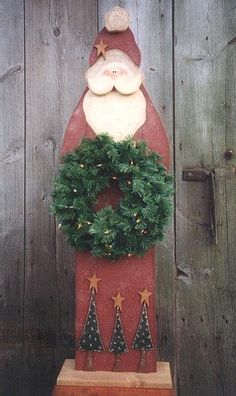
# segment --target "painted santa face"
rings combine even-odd
[[[124,95],[132,94],[137,91],[144,80],[144,76],[140,69],[138,68],[126,54],[119,50],[110,50],[106,52],[106,59],[101,56],[93,66],[89,68],[85,76],[88,83],[88,87],[94,94],[99,95],[105,95],[110,92],[114,89],[120,93]]]

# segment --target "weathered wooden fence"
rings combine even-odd
[[[234,396],[236,387],[236,348],[234,341],[236,330],[234,313],[236,298],[236,177],[235,156],[225,159],[225,151],[230,148],[236,153],[236,0],[145,0],[114,1],[110,0],[0,0],[0,119],[1,133],[0,156],[0,202],[1,268],[0,279],[1,333],[0,364],[2,371],[0,390],[1,396],[49,396],[58,371],[66,357],[73,357],[74,339],[74,265],[73,254],[56,228],[54,219],[49,213],[50,197],[64,131],[70,115],[85,86],[84,74],[94,38],[102,25],[104,12],[116,4],[127,7],[131,14],[133,30],[142,53],[142,67],[146,76],[146,86],[166,125],[173,147],[173,168],[176,178],[176,208],[174,221],[162,245],[158,247],[158,318],[160,349],[159,358],[171,361],[178,396]],[[214,170],[216,181],[216,225],[219,243],[213,245],[210,230],[208,182],[182,182],[182,168],[194,166]]]

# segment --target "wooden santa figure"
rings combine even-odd
[[[128,254],[114,262],[105,257],[95,257],[88,251],[76,251],[76,348],[75,365],[77,370],[117,371],[136,372],[156,372],[157,347],[158,349],[155,298],[156,294],[155,259],[155,248],[151,247],[143,257]],[[63,155],[73,151],[85,137],[92,139],[105,132],[116,142],[121,142],[129,136],[136,142],[144,140],[150,149],[160,154],[162,163],[168,170],[169,164],[169,145],[167,135],[162,123],[143,85],[144,76],[140,68],[141,55],[129,26],[128,11],[115,6],[105,17],[105,26],[97,35],[89,60],[89,67],[86,73],[87,87],[72,115],[65,134],[62,150]],[[97,210],[107,205],[115,206],[120,198],[120,192],[117,185],[112,185],[99,194]]]

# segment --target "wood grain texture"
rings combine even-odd
[[[203,0],[200,6],[194,1],[175,2],[175,116],[176,180],[177,189],[176,248],[177,257],[176,312],[177,383],[179,396],[200,395],[233,395],[235,391],[235,347],[233,341],[235,330],[235,321],[233,313],[235,302],[235,266],[231,261],[235,254],[235,243],[232,247],[232,238],[235,238],[235,199],[233,204],[232,197],[235,193],[236,183],[234,161],[226,163],[224,153],[228,145],[235,145],[235,126],[232,121],[232,115],[235,110],[235,44],[229,44],[234,42],[236,33],[236,9],[231,9],[230,2]],[[216,170],[216,189],[218,245],[213,245],[209,230],[208,201],[209,197],[207,183],[188,183],[181,180],[183,166],[198,166]]]
[[[53,392],[53,396],[174,396],[174,391],[170,389],[141,389],[133,388],[129,389],[125,388],[114,388],[108,387],[110,388],[98,387],[84,387],[80,388],[72,386],[56,386]]]
[[[48,213],[54,177],[59,161],[59,152],[65,128],[72,110],[85,84],[84,77],[85,67],[96,29],[96,1],[56,1],[25,1],[26,47],[26,136],[27,140],[26,161],[26,259],[25,282],[25,311],[24,386],[23,395],[49,395],[56,379],[56,375],[65,357],[74,356],[74,258],[61,235],[57,232],[54,217]]]
[[[107,11],[116,5],[127,8],[131,19],[130,26],[141,53],[141,69],[143,70],[145,77],[144,85],[153,102],[164,124],[169,135],[170,143],[173,139],[172,71],[172,5],[170,1],[166,2],[159,2],[151,0],[147,2],[139,1],[133,1],[99,0],[98,14],[99,26],[100,30],[104,24],[104,16]],[[174,290],[173,286],[174,278],[174,242],[173,225],[170,225],[163,242],[158,244],[157,251],[157,288],[158,342],[158,354],[160,359],[168,360],[173,364],[174,348]]]
[[[16,389],[21,386],[22,368],[23,307],[24,267],[24,37],[23,0],[0,3],[0,266],[1,270],[0,277],[0,362],[1,378],[0,392],[3,396],[13,394]]]
[[[25,22],[23,0],[1,1],[0,3],[0,124],[1,138],[0,149],[1,169],[0,178],[1,276],[0,280],[1,334],[1,394],[8,396],[50,395],[57,375],[65,358],[73,356],[74,330],[74,259],[48,210],[54,175],[59,161],[59,151],[67,122],[85,86],[84,74],[94,38],[103,21],[104,12],[116,4],[127,7],[131,15],[131,26],[142,53],[142,67],[146,76],[145,85],[169,132],[172,137],[172,77],[175,79],[175,157],[177,197],[176,242],[176,283],[173,283],[173,232],[171,226],[162,245],[158,247],[158,313],[160,358],[176,362],[178,396],[235,396],[235,314],[236,281],[235,268],[236,246],[235,242],[236,226],[236,174],[235,170],[236,146],[235,122],[236,40],[235,0],[168,1],[100,0],[51,0],[25,1]],[[181,175],[183,167],[196,165],[215,169],[218,235],[218,245],[213,247],[208,229],[209,220],[207,184],[182,182]],[[24,105],[24,39],[26,46],[26,109]],[[175,33],[174,72],[172,76],[172,27]],[[173,302],[176,298],[176,331],[173,337]],[[229,148],[235,152],[232,160],[224,160],[224,151]],[[24,144],[26,148],[26,179],[24,179]],[[24,141],[24,112],[26,112],[26,141]],[[24,231],[24,200],[27,211]],[[20,385],[23,374],[25,378],[24,390]],[[172,26],[172,2],[174,7],[174,26]],[[25,279],[24,274],[24,253],[26,257]],[[24,232],[26,233],[26,247],[24,252]],[[24,320],[24,343],[22,329]]]
[[[84,386],[112,387],[145,388],[168,389],[172,389],[172,383],[170,371],[170,367],[168,362],[157,362],[156,367],[156,372],[150,373],[123,372],[101,371],[81,371],[75,370],[75,359],[66,359],[57,380],[57,385]]]

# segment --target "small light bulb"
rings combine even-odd
[[[130,185],[131,185],[131,183],[128,179],[127,183]]]
[[[128,255],[129,259],[131,256],[131,254],[129,252]]]
[[[80,164],[80,167],[83,168],[84,168],[84,164]]]
[[[76,193],[77,191],[77,189],[72,189],[74,190],[72,191]]]
[[[79,223],[77,229],[78,227],[78,229],[82,227],[81,223]]]
[[[58,226],[59,229],[61,229],[62,224],[60,223]]]
[[[138,223],[142,220],[140,218],[136,220],[136,223]]]

